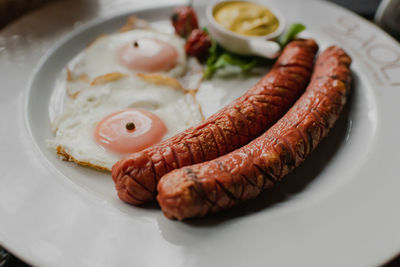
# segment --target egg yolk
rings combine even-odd
[[[163,136],[167,132],[167,128],[160,118],[154,114],[148,111],[139,109],[126,109],[109,115],[102,119],[96,126],[94,132],[94,138],[97,143],[98,144],[105,149],[118,154],[127,154],[137,152],[161,141]]]
[[[167,71],[173,68],[177,64],[178,53],[175,47],[168,43],[164,41],[156,39],[148,38],[144,38],[139,40],[135,40],[122,46],[117,52],[117,56],[120,63],[121,64],[134,71],[145,72],[154,72]]]

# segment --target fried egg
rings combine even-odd
[[[68,83],[67,86],[68,94],[73,97],[86,85],[92,83],[95,78],[112,72],[118,72],[126,74],[139,73],[153,73],[162,74],[177,79],[186,75],[188,68],[188,61],[185,53],[184,46],[185,40],[174,34],[164,33],[149,29],[134,29],[128,31],[107,35],[100,36],[87,46],[85,50],[76,56],[68,65],[66,70]]]
[[[52,122],[52,129],[55,134],[55,138],[48,141],[48,145],[53,149],[65,160],[73,161],[79,164],[110,171],[113,164],[125,155],[141,150],[174,135],[199,122],[204,118],[193,94],[185,89],[174,79],[158,74],[126,74],[118,72],[114,72],[97,77],[91,84],[79,92],[76,98],[66,103],[63,112]]]

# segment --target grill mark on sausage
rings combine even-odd
[[[263,116],[262,111],[261,113],[259,107],[256,106],[253,102],[254,101],[248,100],[249,103],[252,107],[256,116],[257,119],[259,115],[260,116]]]
[[[263,179],[263,183],[261,187],[261,189],[264,189],[265,184],[268,179],[271,183],[275,184],[278,181],[276,181],[269,175],[270,174],[266,172],[263,167],[258,166],[260,165],[254,164],[254,166],[257,170],[262,175]]]
[[[299,73],[294,71],[291,71],[289,68],[288,73],[290,73],[292,77],[291,77],[294,81],[298,82],[299,79],[303,80],[303,83],[305,78]]]
[[[237,200],[238,201],[240,201],[240,198],[242,190],[242,182],[240,178],[238,182],[234,175],[231,175],[231,180],[233,189],[233,194]]]
[[[326,120],[321,116],[319,112],[318,113],[316,107],[315,107],[313,108],[312,108],[311,112],[312,116],[316,119],[317,123],[320,123],[324,126],[322,127],[326,127],[328,124]]]
[[[264,98],[254,98],[256,97],[252,98],[252,102],[253,101],[266,104],[270,105],[274,107],[278,107],[279,105],[271,101]]]
[[[145,186],[134,177],[136,176],[126,176],[128,175],[124,176],[127,177],[124,179],[131,179],[146,191],[152,194],[154,193],[154,192],[150,190],[150,189]]]
[[[303,64],[291,63],[287,63],[279,66],[286,68],[285,67],[287,68],[292,67],[296,67],[305,68],[309,70],[312,70],[312,66],[307,65],[309,64]]]
[[[152,188],[151,192],[153,192],[153,194],[156,190],[156,189],[158,182],[159,178],[158,180],[157,175],[155,170],[154,163],[152,157],[151,159],[150,157],[151,169],[153,175],[154,183],[154,188]]]
[[[174,169],[173,166],[171,166],[164,154],[165,152],[164,147],[160,149],[160,153],[163,160],[164,161],[167,168],[167,172],[168,172]]]
[[[220,147],[219,146],[219,150],[222,156],[223,155],[224,155],[230,151],[228,148],[229,146],[229,142],[227,142],[225,137],[222,131],[219,129],[218,124],[215,124],[212,128],[213,133],[214,131],[214,137],[219,139],[216,141],[220,140],[220,142],[217,142]]]
[[[130,193],[130,192],[126,190],[126,191],[123,192],[128,195],[130,195],[128,196],[135,200],[139,202],[143,200],[137,198]]]
[[[284,151],[282,155],[281,156],[282,165],[287,167],[288,171],[289,173],[290,171],[290,170],[294,168],[295,164],[295,160],[292,153],[290,149],[284,141],[282,137],[280,140],[281,141],[279,144]]]
[[[268,93],[270,92],[264,92],[266,93],[258,94],[259,95],[266,97],[277,97],[281,99],[281,100],[285,100],[285,99],[282,95],[278,94],[276,93],[278,92],[274,92]],[[282,86],[278,86],[277,88],[280,88],[287,89],[290,93],[292,90]]]
[[[296,158],[297,158],[296,156],[297,154],[295,150],[295,145],[294,143],[292,147],[292,143],[289,141],[287,135],[285,138],[285,136],[281,138],[282,141],[285,146],[290,154],[292,159],[293,159],[293,166],[297,165],[296,164]]]
[[[160,158],[161,158],[158,162],[162,164],[163,165],[164,173],[167,173],[167,168],[165,160],[162,155],[162,152],[161,154],[159,149],[155,151],[154,154],[158,153],[159,157]],[[161,177],[159,175],[157,171],[156,172],[158,181],[159,181]],[[151,157],[153,158],[152,154]]]
[[[248,121],[247,117],[245,117],[237,107],[233,108],[236,110],[238,115],[239,115],[241,120],[244,124],[244,127],[243,127],[246,133],[244,134],[238,134],[241,135],[247,138],[247,136],[250,136],[249,129]]]
[[[259,190],[261,190],[253,181],[244,174],[243,173],[239,175],[244,178],[248,183]]]
[[[228,197],[230,200],[231,201],[236,202],[237,200],[235,196],[227,189],[216,179],[215,181],[216,183]]]
[[[283,172],[284,165],[281,160],[280,162],[279,160],[280,165],[279,163],[279,172],[277,176],[277,177],[281,177]],[[276,145],[271,145],[271,150],[274,155],[279,155],[279,154],[276,149],[275,146]],[[278,140],[276,140],[275,139],[274,144],[277,144]]]
[[[193,186],[189,188],[194,191],[197,195],[208,202],[209,202],[213,205],[214,205],[218,204],[214,201],[212,201],[206,196],[203,185],[200,182],[199,184],[198,178],[195,172],[190,168],[185,168],[186,171],[189,177],[198,187],[198,189],[194,186]]]
[[[314,147],[313,143],[314,143],[313,137],[311,131],[309,127],[307,127],[305,131],[306,135],[307,135],[308,141],[310,147],[310,151],[313,151]]]
[[[254,164],[254,165],[261,174],[272,183],[275,184],[280,181],[276,178],[277,177],[272,176],[265,167],[262,167],[256,164]],[[263,187],[261,188],[264,188],[265,182],[264,180]]]
[[[262,190],[263,189],[267,178],[264,175],[264,173],[262,169],[257,164],[253,164],[253,166],[261,176],[262,178],[262,183],[260,187],[259,185],[260,190]],[[255,176],[258,177],[258,176],[259,175]]]
[[[165,157],[161,150],[159,150],[160,152],[160,156],[161,154],[162,159],[165,164],[167,171],[168,172],[173,169],[172,166],[169,165],[168,162]]]
[[[282,79],[275,81],[273,86],[275,87],[273,88],[281,88],[288,89],[288,90],[291,94],[293,89],[294,91],[296,87],[297,89],[298,87],[298,83],[290,78],[290,74],[286,73],[286,76],[284,80]],[[269,93],[268,89],[267,91],[266,89],[266,93]],[[271,96],[275,96],[275,93],[274,95]],[[275,92],[270,92],[273,93]]]
[[[302,131],[301,131],[296,127],[294,127],[294,128],[296,132],[300,137],[302,141],[303,145],[303,152],[301,155],[298,151],[297,154],[298,154],[300,158],[304,160],[307,156],[309,152],[309,148],[308,144],[306,140],[306,137]]]
[[[228,146],[229,144],[229,142],[228,142],[226,137],[223,131],[217,123],[216,126],[215,124],[217,130],[223,139],[224,145],[224,146]]]
[[[231,122],[232,126],[232,130],[234,130],[234,134],[237,136],[239,136],[239,133],[233,120],[229,113],[226,114],[226,115],[229,121]],[[240,144],[240,137],[238,141],[239,141]]]
[[[202,157],[202,162],[204,162],[206,160],[206,156],[204,150],[202,146],[202,141],[201,143],[198,136],[195,136],[195,139],[199,146],[201,151]]]
[[[243,144],[243,138],[248,139],[249,134],[248,131],[248,125],[247,125],[243,128],[247,129],[247,134],[244,134],[238,130],[238,126],[236,124],[234,120],[232,120],[232,121],[234,125],[234,129],[236,130],[237,138],[238,136],[238,141],[241,147]],[[239,116],[241,116],[240,114]]]
[[[185,142],[183,142],[184,145],[187,149],[189,153],[191,161],[191,165],[192,164],[195,162],[194,157],[194,156],[191,149],[191,145],[190,145]]]
[[[177,156],[176,152],[175,147],[171,147],[172,154],[174,159],[175,165],[176,163],[176,168],[180,168],[180,166],[181,168],[180,163]],[[173,165],[172,167],[174,167]]]
[[[215,145],[217,152],[216,150],[218,157],[222,155],[219,148],[218,143],[216,140],[215,135],[214,137],[214,133],[211,129],[210,132],[210,133],[213,141]]]

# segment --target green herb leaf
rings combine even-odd
[[[204,72],[204,76],[208,79],[212,77],[217,70],[222,69],[228,66],[237,66],[244,72],[251,71],[254,67],[267,64],[271,64],[271,60],[263,58],[252,56],[244,56],[232,53],[226,50],[222,47],[214,40],[212,40],[212,44],[209,50],[209,54],[208,58],[206,62],[206,67]],[[278,42],[282,48],[286,46],[289,42],[296,38],[297,34],[304,30],[306,27],[301,24],[296,23],[289,26],[288,30],[284,34],[280,36]]]
[[[244,57],[237,55],[231,53],[224,50],[221,54],[216,53],[211,55],[207,61],[207,66],[205,70],[205,78],[211,78],[214,73],[219,69],[222,69],[228,66],[236,66],[240,68],[243,72],[249,71],[258,64],[257,58],[251,57]]]
[[[228,66],[228,65],[232,65],[240,67],[242,71],[248,71],[254,67],[257,62],[255,58],[251,59],[245,59],[233,54],[224,52],[218,59],[215,64],[217,68],[220,68]]]
[[[296,38],[297,35],[301,32],[307,28],[302,24],[296,23],[293,24],[291,24],[286,32],[282,35],[280,37],[278,41],[278,42],[282,48],[286,46],[289,42]]]
[[[257,57],[247,57],[235,54],[228,51],[223,48],[219,45],[213,40],[211,46],[209,50],[209,56],[206,62],[206,66],[204,74],[205,78],[211,78],[216,71],[224,68],[228,66],[236,66],[240,68],[243,72],[249,71],[261,62],[263,61]]]

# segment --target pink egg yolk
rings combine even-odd
[[[154,72],[167,71],[171,69],[176,65],[177,61],[178,53],[175,47],[168,43],[164,41],[155,39],[148,38],[144,38],[139,40],[134,40],[130,42],[119,48],[117,55],[119,63],[134,71],[143,72]]]
[[[152,113],[141,109],[126,109],[109,115],[102,119],[96,126],[94,132],[94,138],[97,143],[98,144],[105,149],[118,154],[127,154],[137,152],[161,141],[167,130],[165,125],[159,117]]]

